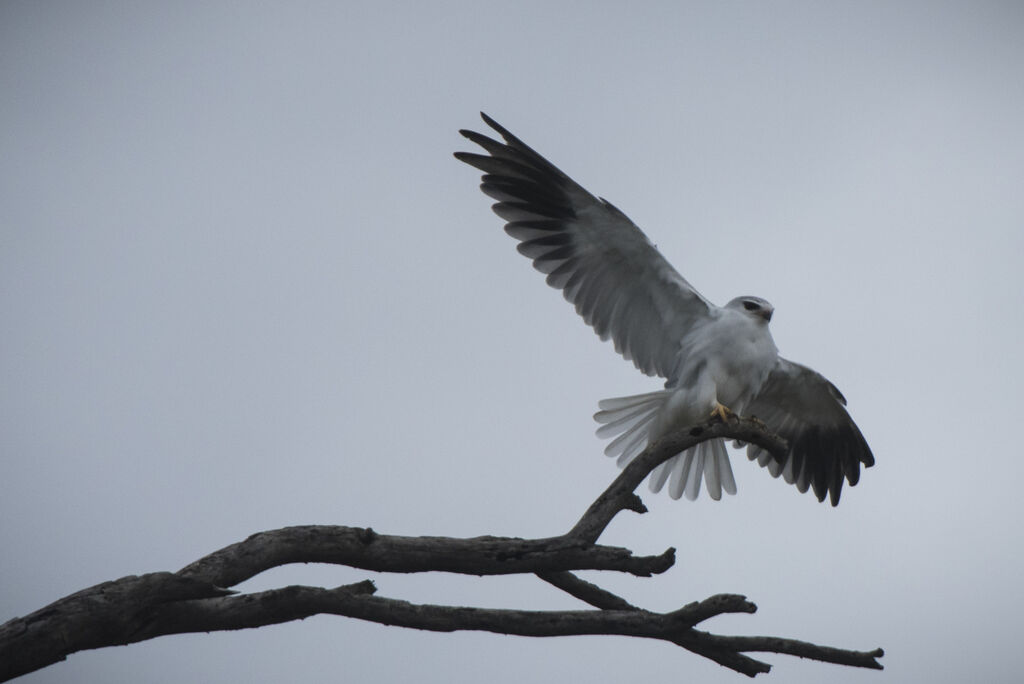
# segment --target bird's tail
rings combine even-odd
[[[701,443],[667,460],[652,471],[649,481],[650,491],[659,492],[668,481],[670,496],[675,499],[685,495],[689,500],[697,499],[702,478],[710,496],[713,500],[720,500],[723,490],[729,494],[736,494],[736,485],[724,441],[716,439]],[[649,442],[651,426],[675,390],[661,390],[649,393],[601,400],[594,418],[601,426],[596,430],[600,438],[616,437],[605,447],[605,455],[617,458],[618,467],[623,467],[640,454]]]

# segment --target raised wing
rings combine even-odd
[[[503,143],[466,129],[459,133],[480,146],[489,154],[455,153],[456,158],[484,172],[480,189],[497,201],[492,210],[506,221],[505,231],[520,242],[518,251],[532,260],[536,269],[547,274],[548,284],[559,289],[602,340],[612,339],[616,350],[647,374],[669,377],[686,330],[709,321],[716,307],[699,294],[663,257],[635,224],[608,202],[594,196],[485,114],[481,118],[504,139]]]
[[[757,394],[744,410],[745,414],[759,418],[773,431],[789,441],[788,459],[782,463],[755,445],[748,445],[748,456],[769,470],[773,477],[782,476],[802,492],[812,488],[819,501],[823,501],[827,493],[833,506],[838,505],[844,479],[852,486],[858,483],[862,463],[866,467],[874,466],[874,457],[859,429],[845,409],[846,400],[836,387],[820,374],[806,367],[780,357]]]

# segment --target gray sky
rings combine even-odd
[[[783,354],[822,371],[842,389],[879,462],[834,510],[770,477],[736,453],[737,497],[692,503],[646,494],[649,516],[622,515],[603,539],[647,554],[678,547],[678,567],[654,580],[590,576],[648,608],[666,611],[716,592],[744,592],[761,607],[758,615],[718,618],[706,626],[721,633],[782,635],[850,648],[887,648],[883,675],[769,655],[777,682],[1011,681],[1024,603],[1020,489],[1024,466],[1013,438],[1021,411],[1024,221],[1024,12],[1018,3],[476,3],[458,3],[3,3],[0,15],[0,622],[72,592],[123,575],[174,569],[258,530],[305,523],[369,525],[385,533],[540,536],[564,532],[616,472],[592,430],[597,399],[658,388],[602,343],[515,250],[477,188],[478,174],[450,157],[482,108],[639,224],[674,265],[713,302],[756,293],[775,304],[774,336]],[[239,633],[169,637],[123,648],[76,654],[24,682],[339,681],[741,681],[741,676],[668,645],[621,638],[526,639],[480,634],[437,635],[322,617]],[[392,577],[330,566],[277,569],[244,585],[255,590],[296,582],[331,586],[372,576],[382,595],[418,601],[543,609],[580,605],[530,578]]]

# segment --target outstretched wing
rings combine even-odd
[[[782,476],[802,492],[811,487],[820,502],[828,493],[832,506],[838,505],[844,479],[852,486],[858,483],[862,463],[866,467],[874,466],[874,457],[859,429],[845,409],[846,400],[836,387],[820,374],[806,367],[780,357],[755,397],[744,409],[745,414],[761,419],[772,431],[789,441],[789,451],[786,462],[782,463],[755,445],[748,445],[748,456],[767,468],[774,477]]]
[[[717,308],[698,293],[663,257],[635,224],[608,202],[594,196],[485,114],[481,118],[504,138],[504,143],[465,129],[459,133],[480,146],[489,154],[455,153],[456,158],[484,172],[480,189],[497,201],[492,210],[508,222],[504,230],[519,241],[518,251],[533,260],[534,267],[546,274],[548,284],[559,289],[602,340],[612,339],[616,350],[647,374],[669,377],[686,330],[709,321]]]

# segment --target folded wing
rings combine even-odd
[[[518,251],[532,260],[535,268],[546,274],[548,284],[561,290],[568,301],[603,340],[612,339],[616,350],[647,374],[668,377],[676,361],[680,343],[686,331],[709,320],[716,307],[706,300],[667,262],[638,227],[610,203],[590,193],[493,120],[482,113],[483,120],[503,137],[504,143],[465,129],[459,133],[483,148],[488,154],[458,152],[454,156],[484,172],[480,189],[497,201],[492,210],[506,221],[505,231],[520,242]]]

